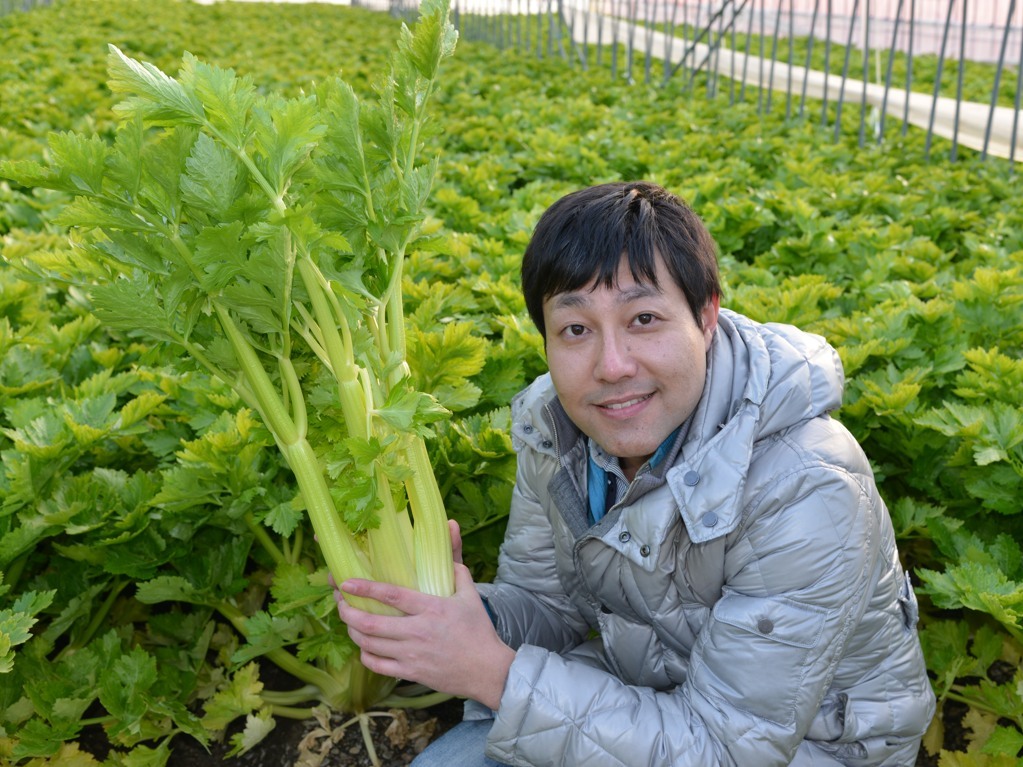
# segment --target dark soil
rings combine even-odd
[[[342,716],[334,716],[329,721],[278,719],[274,730],[250,752],[229,758],[231,730],[223,742],[213,743],[208,750],[192,738],[181,734],[175,738],[168,767],[373,767],[358,723],[347,723]],[[373,744],[381,764],[385,767],[406,767],[427,744],[461,720],[463,707],[461,700],[451,700],[426,710],[397,710],[373,714],[369,723]],[[962,725],[967,706],[954,702],[946,702],[943,711],[943,748],[952,751],[965,751],[971,731]],[[79,741],[81,747],[99,757],[106,757],[107,744],[101,732],[85,731]],[[915,767],[938,767],[938,756],[921,751]]]
[[[280,720],[274,731],[256,748],[247,754],[225,760],[224,754],[230,749],[219,743],[208,753],[194,741],[182,737],[176,745],[168,767],[316,767],[372,767],[359,727],[355,725],[348,727],[339,741],[329,746],[326,729],[316,722],[299,722],[292,720]],[[425,745],[461,720],[462,706],[461,701],[453,700],[425,711],[394,712],[398,718],[374,717],[371,725],[375,749],[383,767],[406,767]],[[965,751],[970,733],[962,727],[962,718],[967,709],[964,705],[951,702],[944,707],[944,749]],[[921,751],[915,767],[938,767],[938,757]],[[322,761],[317,763],[314,757],[327,747]],[[343,722],[338,718],[330,722],[334,728]]]
[[[341,716],[334,716],[328,721],[307,720],[301,721],[279,718],[273,731],[250,752],[231,758],[225,756],[230,750],[229,742],[212,744],[208,752],[195,740],[182,736],[177,739],[167,767],[373,767],[359,724]],[[461,720],[463,706],[461,700],[452,700],[425,710],[393,710],[389,712],[378,712],[370,717],[369,726],[375,751],[383,767],[405,767],[434,738]]]

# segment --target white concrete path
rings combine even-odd
[[[720,47],[711,59],[718,74],[754,85],[786,93],[790,86],[794,94],[801,94],[805,83],[807,97],[836,101],[842,86],[841,76],[808,69],[737,52]],[[934,115],[933,134],[951,140],[954,136],[959,145],[982,151],[990,117],[991,124],[987,150],[989,155],[1009,158],[1016,110],[1008,107],[996,107],[992,116],[990,105],[964,101],[958,103],[958,133],[956,129],[957,100],[939,96]],[[650,51],[652,57],[664,60],[666,52],[669,62],[676,65],[682,61],[688,43],[680,38],[670,40],[662,33],[610,17],[578,13],[571,25],[573,38],[578,43],[596,44],[599,32],[603,45],[615,40],[624,45],[631,39],[635,50]],[[888,90],[885,114],[901,121],[908,99],[908,122],[926,130],[930,124],[933,96],[925,93],[910,92],[892,87]],[[845,105],[858,110],[866,88],[866,104],[880,108],[885,98],[885,86],[851,79],[845,79],[843,98]],[[1014,158],[1023,161],[1023,115],[1017,129]],[[697,43],[694,60],[702,64],[710,52],[709,45]]]

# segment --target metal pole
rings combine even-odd
[[[498,10],[500,22],[502,41],[502,48],[511,45],[512,36],[511,33],[511,18],[508,8]]]
[[[706,33],[711,29],[713,24],[723,13],[728,4],[727,2],[717,11],[710,18],[707,29],[701,29],[698,35],[695,28],[699,26],[699,14],[694,27],[694,37],[691,45],[688,42],[688,36],[684,36],[687,46],[681,61],[675,68],[673,72],[684,66],[690,55],[693,55],[695,61],[695,50],[696,46]],[[701,63],[699,67],[694,67],[693,71],[695,77],[695,72],[702,68],[705,63],[709,60],[709,54]],[[739,7],[740,12],[749,0],[743,0],[743,5]],[[688,21],[684,18],[684,24],[688,26]],[[697,14],[701,9],[697,5]]]
[[[827,0],[824,69],[824,90],[822,108],[822,126],[827,124],[827,113],[829,96],[831,35],[832,25],[832,0]]]
[[[700,37],[707,31],[711,36],[708,43],[708,52],[704,59],[693,67],[690,82],[712,59],[717,60],[726,35],[730,31],[732,35],[732,46],[733,52],[735,47],[735,23],[747,0],[745,0],[738,10],[734,10],[731,18],[726,27],[724,19],[724,12],[727,7],[733,4],[731,0],[726,0],[725,4],[711,17],[705,30],[701,30]],[[731,76],[733,83],[732,89],[734,94],[735,66],[734,55],[731,61]],[[713,24],[718,23],[717,40],[713,39]],[[686,56],[695,51],[695,40],[693,45],[687,49]],[[729,101],[734,104],[734,97]],[[710,79],[710,72],[707,77]]]
[[[716,92],[717,73],[715,64],[718,47],[720,40],[715,38],[714,26],[715,22],[713,15],[711,19],[708,23],[707,32],[708,55],[706,56],[707,66],[706,91],[708,100],[712,99]],[[720,20],[720,15],[716,18]],[[720,31],[720,23],[718,27]]]
[[[795,0],[790,0],[789,5],[788,49],[788,54],[787,58],[788,70],[786,90],[786,98],[785,119],[788,121],[791,117],[793,75],[793,59],[795,43],[794,20],[795,13],[794,4]]]
[[[1015,109],[1014,113],[1013,124],[1010,147],[1010,173],[1014,173],[1015,154],[1021,108],[1021,96],[1023,96],[1023,40],[1021,40],[1020,51],[1020,61],[1017,70],[1017,82],[1014,105]]]
[[[840,138],[841,116],[848,71],[852,48],[855,25],[859,4],[859,0],[854,0],[854,4],[850,22],[850,26],[843,63],[842,76],[836,109],[836,117],[834,135],[835,142]]]
[[[753,28],[753,22],[755,15],[755,0],[751,0],[750,17],[748,26],[744,52],[743,69],[739,97],[741,101],[745,101],[745,97],[746,79],[748,71],[748,63],[750,56],[751,43]]]
[[[943,72],[945,53],[954,5],[954,0],[949,0],[949,6],[939,56],[935,78],[935,84],[926,140],[925,145],[925,157],[929,159],[936,113],[936,109],[940,92],[941,79]]]
[[[760,24],[758,46],[758,114],[763,113],[764,93],[765,31],[766,23],[765,15],[766,1],[761,4],[760,15]]]
[[[778,42],[782,12],[782,3],[779,2],[776,13],[771,52],[771,62],[768,80],[768,91],[765,111],[769,113],[771,109],[771,104],[773,92],[773,86]]]
[[[580,56],[582,68],[584,71],[588,70],[588,46],[589,48],[588,36],[590,17],[590,10],[588,5],[581,10],[583,21],[583,27],[582,42],[580,50]],[[577,15],[573,15],[573,22],[577,20]]]
[[[704,31],[701,27],[701,20],[702,4],[698,2],[696,8],[696,14],[693,26],[693,43],[686,53],[686,59],[692,54],[692,63],[690,75],[687,81],[687,93],[691,93],[695,82],[695,78],[702,67],[697,65],[696,60],[696,46],[699,40],[703,39]],[[709,30],[708,32],[708,43],[709,41]]]
[[[907,132],[909,123],[908,117],[909,111],[910,96],[912,92],[913,47],[915,32],[915,18],[916,0],[910,0],[910,9],[909,32],[907,51],[907,62],[906,91],[907,97],[904,104],[904,112],[901,130],[901,134],[905,136]]]
[[[870,0],[865,0],[864,25],[864,46],[863,69],[863,87],[861,95],[860,117],[858,145],[863,148],[865,141],[865,126],[867,98],[867,87],[869,79],[870,30]]]
[[[960,42],[960,50],[957,75],[956,106],[954,119],[953,140],[950,157],[954,162],[957,158],[958,134],[962,101],[963,82],[966,65],[966,41],[968,0],[962,0],[962,20]]]
[[[736,103],[736,39],[739,17],[740,8],[732,8],[731,15],[731,20],[727,23],[731,30],[731,61],[728,65],[728,73],[730,76],[730,81],[728,84],[728,104]]]
[[[510,39],[514,40],[513,44],[517,52],[521,50],[521,0],[515,0],[514,7],[509,7],[509,13],[513,14],[509,21],[509,33]]]
[[[620,4],[620,0],[615,0],[615,11],[613,15],[612,38],[612,60],[611,64],[612,70],[612,80],[617,79],[618,65],[618,36],[619,32],[618,23]]]
[[[569,55],[564,43],[564,26],[567,24],[564,9],[563,0],[557,0],[557,13],[554,19],[555,30],[558,50],[563,60],[569,61]],[[569,37],[570,47],[575,47],[574,39],[570,33]],[[569,30],[571,33],[571,26]]]
[[[536,0],[536,58],[543,58],[543,0]],[[551,0],[547,0],[548,5]]]
[[[553,57],[554,49],[554,41],[555,37],[554,30],[553,0],[547,0],[547,54],[548,58]]]
[[[650,83],[651,77],[652,54],[653,42],[654,18],[656,15],[656,0],[648,0],[646,7],[649,9],[646,15],[646,38],[644,68],[644,79],[646,83]]]
[[[986,160],[988,152],[989,142],[993,124],[993,120],[997,104],[1001,80],[1010,32],[1012,19],[1015,11],[1016,0],[1011,0],[1005,26],[992,92],[991,103],[985,134],[983,149],[981,159]],[[1023,49],[1023,40],[1021,40],[1021,49]]]
[[[639,0],[630,0],[629,9],[629,17],[627,51],[627,76],[629,81],[632,82],[632,76],[634,56],[634,46],[636,22],[638,15],[638,4]]]
[[[671,75],[671,60],[675,35],[675,28],[678,8],[680,0],[673,0],[672,5],[672,10],[669,22],[667,35],[665,37],[664,63],[663,80],[666,85]]]
[[[805,68],[808,73],[812,65],[811,58],[815,36],[815,29],[820,7],[820,0],[815,0],[814,10],[812,16],[810,33],[808,41]],[[804,76],[801,95],[799,115],[801,119],[804,113],[807,91],[808,78]]]
[[[718,34],[711,51],[714,61],[711,69],[713,85],[713,92],[716,97],[717,85],[719,81],[718,64],[720,57],[720,52],[725,43],[728,28],[725,24],[724,13],[724,4],[722,7],[722,13],[718,14]]]
[[[533,0],[523,0],[526,4],[526,11],[524,15],[525,39],[525,43],[524,52],[528,52],[532,50],[531,30],[532,29],[531,14],[531,8],[530,4]]]
[[[687,79],[687,72],[685,71],[686,61],[691,52],[689,45],[689,32],[690,28],[689,21],[689,6],[687,0],[683,7],[682,38],[683,42],[683,52],[679,64],[672,66],[671,77],[681,68],[683,71],[683,78]],[[694,40],[695,38],[695,30],[694,32]]]
[[[898,34],[904,0],[899,0],[896,15],[886,71],[884,94],[882,101],[880,120],[877,138],[878,144],[882,143],[883,139],[886,114],[886,110],[897,46]],[[909,96],[907,91],[906,98],[907,105]]]

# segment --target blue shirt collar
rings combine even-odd
[[[587,488],[589,504],[589,513],[591,524],[599,522],[615,499],[611,486],[615,478],[608,471],[608,467],[617,465],[617,459],[609,456],[597,447],[588,439],[588,471]],[[681,425],[665,439],[639,471],[651,470],[663,461],[675,442],[681,428]],[[596,457],[599,449],[599,456],[604,458],[603,465]],[[609,503],[609,491],[611,494]]]

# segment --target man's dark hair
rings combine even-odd
[[[540,218],[523,258],[521,273],[523,293],[530,316],[540,332],[546,336],[542,308],[545,300],[560,293],[575,291],[587,286],[613,288],[622,255],[626,255],[633,278],[638,282],[657,284],[655,277],[656,255],[661,255],[672,278],[684,293],[698,326],[702,327],[701,311],[712,297],[721,293],[715,243],[701,220],[685,202],[665,189],[648,182],[615,182],[590,187],[566,195],[549,207]]]

